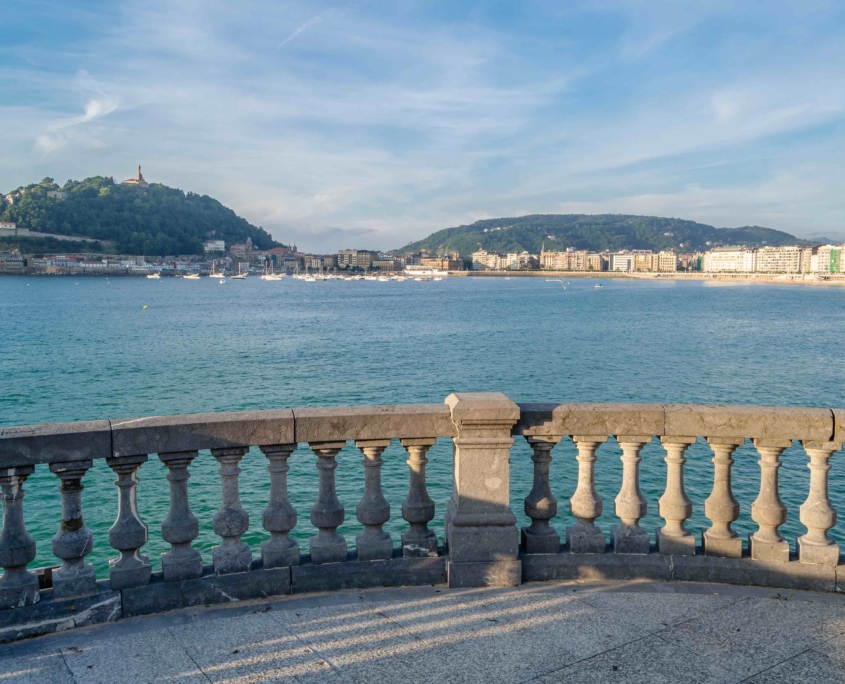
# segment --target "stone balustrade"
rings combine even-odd
[[[830,462],[845,441],[845,410],[731,406],[604,404],[516,404],[502,394],[452,394],[444,404],[258,411],[0,428],[0,481],[4,521],[0,537],[0,642],[74,626],[189,606],[308,591],[446,583],[455,587],[516,585],[524,581],[583,578],[694,580],[829,590],[845,589],[839,547],[829,534],[837,518],[828,493]],[[58,477],[63,509],[51,549],[61,566],[40,578],[28,567],[44,539],[33,539],[24,524],[25,483],[36,467],[46,467]],[[115,473],[114,522],[107,539],[116,554],[106,570],[85,560],[94,544],[102,544],[84,524],[81,492],[86,473],[99,458]],[[207,564],[194,544],[201,524],[191,509],[190,468],[207,450],[219,465],[219,506],[211,522],[220,540]],[[152,454],[166,466],[170,504],[159,533],[171,548],[152,561],[143,551],[151,533],[136,504],[144,494],[137,475]],[[797,442],[807,455],[810,474],[807,498],[797,514],[806,531],[795,540],[795,553],[779,529],[790,515],[779,494],[780,456]],[[257,446],[267,463],[266,505],[260,522],[268,536],[255,551],[242,538],[254,523],[240,501],[239,476],[243,459],[256,457],[249,449]],[[745,540],[733,529],[742,509],[731,488],[734,454],[749,439],[759,455],[759,493],[749,512],[758,529]],[[316,467],[317,496],[308,513],[316,532],[302,548],[294,536],[299,514],[288,497],[289,458],[306,458],[305,443]],[[396,540],[384,527],[393,511],[382,490],[381,473],[385,451],[396,439],[407,455],[409,489],[400,510],[407,527]],[[429,526],[437,511],[426,484],[427,455],[439,437],[453,440],[452,493],[442,510],[445,536],[441,541]],[[690,447],[698,441],[712,451],[712,487],[707,500],[692,502],[685,489],[684,472]],[[363,489],[357,502],[339,500],[335,479],[338,453],[352,442],[362,456]],[[605,508],[595,477],[609,452],[621,453],[621,476],[613,503],[614,523],[607,536],[597,523]],[[657,438],[665,454],[665,490],[656,503],[643,496],[640,480],[644,449]],[[533,482],[513,482],[510,471],[514,439],[525,440],[532,453]],[[577,480],[563,483],[556,476],[554,450],[570,440],[577,452]],[[568,509],[573,521],[561,533],[554,525],[561,491],[572,491]],[[343,529],[351,503],[362,529],[351,552]],[[522,497],[529,524],[519,530],[511,504],[511,492]],[[652,531],[640,524],[654,503],[664,523]],[[705,530],[688,529],[695,508],[711,522]]]

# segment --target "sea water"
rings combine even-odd
[[[441,403],[450,392],[500,391],[519,402],[629,402],[730,403],[816,407],[845,406],[845,289],[837,287],[614,279],[549,282],[542,278],[450,278],[441,282],[303,281],[238,281],[86,277],[0,277],[0,426],[250,409],[406,403]],[[62,516],[58,480],[44,464],[27,480],[24,504],[27,527],[39,544],[33,567],[56,564],[49,544]],[[96,540],[89,558],[103,577],[115,551],[108,546],[107,531],[116,517],[114,474],[99,460],[84,478],[84,517]],[[160,553],[168,549],[159,532],[170,501],[165,468],[153,454],[139,472],[138,507],[151,532],[145,550],[158,570]],[[196,544],[208,564],[213,544],[212,517],[220,502],[218,464],[204,450],[191,466],[190,503],[201,524]],[[261,513],[270,495],[266,458],[254,447],[241,462],[240,497],[251,518],[245,539],[257,553],[262,538]],[[307,552],[307,538],[314,533],[308,514],[317,494],[316,460],[304,444],[290,457],[289,490],[300,519],[293,535]],[[790,517],[781,530],[791,540],[803,531],[797,509],[806,497],[809,473],[804,452],[795,446],[782,456],[781,493]],[[700,441],[687,452],[687,490],[695,508],[688,526],[696,535],[708,525],[702,506],[712,487],[712,452]],[[363,492],[362,454],[350,445],[338,455],[337,488],[347,516],[340,530],[354,547],[355,507]],[[748,444],[736,452],[732,483],[742,511],[734,528],[743,536],[757,528],[749,514],[759,486],[758,455]],[[405,524],[399,511],[408,487],[407,453],[396,443],[384,452],[383,486],[393,514],[385,528],[397,539]],[[553,523],[563,535],[577,472],[574,445],[566,439],[552,451],[551,483],[560,511]],[[605,504],[599,523],[606,531],[615,521],[612,504],[621,483],[620,447],[611,439],[598,452],[596,487]],[[649,504],[643,524],[651,533],[661,523],[656,504],[665,487],[664,452],[656,440],[643,451],[641,488]],[[429,452],[428,487],[437,509],[432,526],[442,540],[442,519],[451,485],[451,444],[444,438]],[[531,451],[519,437],[512,452],[511,500],[520,525],[528,524],[521,502],[532,486]],[[845,454],[832,458],[831,497],[840,512],[845,510]]]

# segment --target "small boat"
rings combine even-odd
[[[406,277],[402,276],[399,276],[395,277],[395,280],[399,282],[404,282],[408,279]]]
[[[221,284],[225,284],[226,282],[225,278],[221,278],[219,282]]]
[[[389,282],[390,280],[391,279],[385,276],[379,276],[378,278],[377,276],[377,281],[382,282]]]
[[[184,275],[184,279],[196,280],[200,280],[200,275],[197,273],[192,273],[190,274]]]
[[[158,273],[151,273],[153,274],[148,274],[146,277],[149,279],[160,279],[160,274]]]
[[[601,288],[604,287],[600,284],[596,284],[595,283],[594,288]]]
[[[441,277],[435,277],[433,280],[436,282],[442,282],[444,279]]]
[[[249,273],[242,273],[241,270],[241,265],[239,262],[239,266],[238,273],[239,274],[231,276],[231,279],[241,280],[245,280],[247,278],[248,274]]]
[[[316,282],[317,278],[313,276],[308,275],[301,279],[306,282]]]

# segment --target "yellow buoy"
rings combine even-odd
[[[148,307],[149,306],[145,305],[144,304],[143,309],[147,309]]]

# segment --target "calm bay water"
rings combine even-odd
[[[452,391],[503,391],[516,401],[591,401],[765,404],[799,406],[845,406],[845,288],[609,280],[598,290],[591,279],[572,279],[566,290],[541,278],[454,278],[441,282],[264,282],[256,278],[220,285],[217,280],[0,277],[0,425],[217,411],[360,404],[439,403]],[[101,461],[85,477],[84,512],[86,523],[95,533],[95,549],[89,556],[103,576],[113,552],[106,534],[117,513],[113,473]],[[57,478],[42,465],[26,484],[25,510],[28,528],[39,543],[35,566],[54,564],[49,541],[61,520]],[[151,529],[146,551],[158,570],[160,553],[168,548],[159,535],[168,504],[166,470],[154,455],[140,470],[139,510]],[[209,563],[211,546],[217,543],[210,521],[220,501],[217,463],[203,451],[191,469],[190,498],[202,528],[196,545]],[[255,549],[265,537],[260,517],[270,492],[265,457],[255,448],[242,460],[241,497],[251,517],[251,531],[244,537]],[[290,458],[290,496],[300,515],[295,536],[303,542],[314,532],[307,517],[317,491],[316,458],[303,446]],[[790,512],[782,531],[792,540],[804,530],[796,518],[810,478],[802,450],[794,448],[784,453],[780,492]],[[347,523],[340,529],[353,545],[358,526],[354,510],[364,488],[360,452],[349,446],[338,456],[338,493],[347,510]],[[749,512],[760,482],[756,451],[746,445],[735,454],[734,492],[743,509],[735,527],[742,535],[756,529]],[[702,507],[712,485],[711,453],[699,443],[688,451],[687,490],[696,507],[689,528],[696,532],[708,525]],[[395,444],[384,453],[383,482],[393,517],[386,528],[396,536],[405,526],[399,511],[408,480],[405,451]],[[576,482],[575,448],[567,440],[553,450],[552,478],[561,513],[554,523],[560,531],[570,522],[567,503]],[[615,523],[613,504],[621,479],[620,448],[611,441],[598,451],[597,488],[604,501],[603,528]],[[442,439],[429,453],[429,490],[438,507],[433,527],[440,533],[451,480],[451,446]],[[656,505],[666,483],[662,449],[656,442],[644,450],[642,489],[649,503],[648,530],[660,524]],[[522,500],[531,487],[530,449],[519,439],[512,455],[512,502],[522,525]],[[845,455],[833,457],[831,496],[840,511],[845,511]]]

